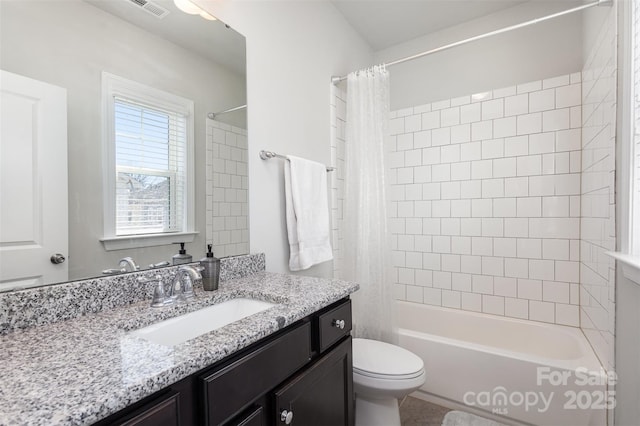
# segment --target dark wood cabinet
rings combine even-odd
[[[261,395],[265,394],[309,362],[311,358],[311,335],[309,322],[303,322],[286,333],[244,356],[227,366],[201,377],[203,402],[205,414],[205,425],[216,425],[221,424],[230,419]]]
[[[349,335],[352,328],[352,322],[351,301],[348,300],[334,307],[320,313],[313,317],[314,325],[313,329],[317,332],[315,345],[319,352],[323,352],[341,339]]]
[[[264,406],[259,405],[257,406],[253,406],[247,411],[228,423],[228,426],[266,426],[266,410]]]
[[[352,425],[354,422],[351,337],[348,337],[334,349],[275,391],[275,424],[285,424],[311,426]],[[288,414],[290,423],[286,423]]]
[[[282,419],[282,411],[286,410],[291,424],[301,426],[354,426],[353,379],[352,374],[351,301],[347,298],[329,306],[170,386],[100,421],[96,425],[119,425],[136,426],[179,425],[278,426],[286,424],[287,416]]]
[[[180,418],[179,401],[180,394],[177,392],[171,392],[148,403],[147,403],[119,421],[112,423],[113,425],[124,426],[181,426]]]

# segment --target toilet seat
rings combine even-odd
[[[354,367],[353,369],[353,373],[372,378],[376,379],[395,380],[408,380],[413,379],[419,377],[424,374],[424,370],[422,369],[416,372],[411,374],[401,375],[394,375],[378,374],[361,370]]]
[[[373,340],[357,338],[353,340],[353,373],[368,377],[387,380],[410,380],[424,375],[424,364],[422,359],[404,348],[383,342]]]

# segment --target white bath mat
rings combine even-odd
[[[506,426],[500,423],[468,413],[459,411],[449,411],[445,416],[443,420],[442,426]]]

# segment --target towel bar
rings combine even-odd
[[[263,160],[267,160],[273,158],[287,159],[287,157],[276,153],[272,151],[261,150],[259,154],[260,158]],[[336,167],[331,167],[327,166],[326,169],[329,172],[334,171]]]

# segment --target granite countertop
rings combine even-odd
[[[261,272],[244,278],[222,281],[217,292],[196,291],[197,298],[187,304],[164,308],[151,308],[146,301],[57,323],[16,331],[0,337],[0,425],[30,425],[91,424],[173,383],[350,294],[358,289],[357,284],[344,281]],[[173,347],[162,346],[130,335],[129,331],[236,297],[248,297],[278,303],[274,307]]]

